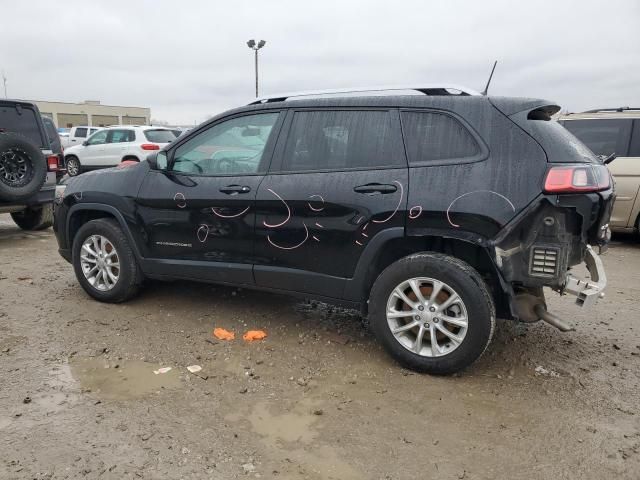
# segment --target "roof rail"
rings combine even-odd
[[[609,112],[620,112],[632,110],[640,110],[640,107],[630,107],[626,106],[628,107],[605,108],[589,110],[582,112],[583,113],[590,113]]]
[[[249,103],[251,105],[276,102],[280,102],[301,97],[318,96],[337,95],[370,92],[383,92],[385,93],[410,90],[430,96],[445,96],[449,95],[460,96],[478,96],[482,94],[475,90],[455,84],[430,84],[432,85],[417,86],[413,85],[409,86],[364,87],[307,91],[296,92],[277,94],[260,97]]]

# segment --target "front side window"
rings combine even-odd
[[[106,143],[106,139],[108,132],[107,130],[103,130],[96,133],[87,140],[87,144],[90,145],[98,145]]]
[[[361,168],[396,166],[402,159],[393,154],[392,129],[391,117],[388,111],[299,111],[294,114],[293,120],[284,150],[282,171],[339,170]]]
[[[565,128],[569,131],[597,155],[602,155],[607,156],[615,152],[618,156],[626,156],[629,144],[632,121],[631,119],[604,119],[565,120],[563,123]]]
[[[87,128],[77,128],[75,132],[75,137],[82,138],[86,138],[87,136]]]
[[[193,137],[175,150],[171,171],[190,174],[215,176],[220,175],[238,175],[256,173],[260,170],[261,159],[272,129],[280,113],[265,113],[234,118],[215,125]]]
[[[410,165],[447,160],[475,158],[480,152],[480,147],[469,131],[457,120],[449,115],[433,112],[402,112],[401,116],[407,154]]]

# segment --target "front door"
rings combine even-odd
[[[395,110],[332,110],[300,110],[290,112],[278,145],[271,170],[260,186],[257,197],[255,280],[258,285],[272,288],[313,293],[335,298],[341,298],[347,279],[353,276],[360,256],[375,236],[384,229],[396,228],[403,232],[406,214],[408,172],[402,147],[398,115]]]
[[[151,170],[144,180],[138,195],[138,213],[144,225],[147,242],[145,255],[153,260],[148,261],[147,270],[156,273],[233,283],[253,284],[252,272],[255,212],[254,204],[256,193],[269,164],[280,113],[271,112],[233,117],[207,127],[179,142],[167,152],[169,161],[167,170]]]
[[[81,164],[88,167],[103,166],[105,159],[105,155],[106,141],[108,130],[102,130],[97,132],[86,141],[86,145],[81,146],[82,150],[79,155]]]

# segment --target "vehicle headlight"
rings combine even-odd
[[[58,184],[55,189],[54,202],[54,203],[61,204],[64,197],[64,193],[67,187],[65,184]]]

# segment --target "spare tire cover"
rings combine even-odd
[[[25,200],[38,192],[46,179],[47,171],[47,166],[45,158],[40,149],[23,136],[18,134],[6,132],[0,134],[0,201],[20,201]]]

